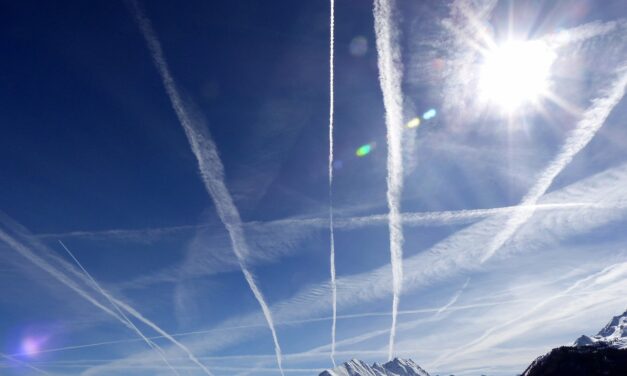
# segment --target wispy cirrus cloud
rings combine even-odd
[[[582,208],[570,211],[537,211],[529,222],[515,235],[498,258],[505,258],[509,255],[554,247],[557,241],[579,234],[584,234],[594,229],[627,217],[627,211],[624,207],[612,208],[611,202],[627,200],[627,191],[615,188],[627,185],[627,165],[620,165],[541,197],[540,204],[557,204],[575,201],[593,202],[606,208]],[[481,245],[487,243],[502,225],[503,217],[498,215],[480,221],[457,232],[427,250],[405,259],[405,272],[404,290],[408,293],[463,273],[474,272],[487,266],[481,265],[479,257],[483,251]],[[351,307],[385,298],[391,291],[390,264],[365,272],[338,278],[338,307]],[[311,318],[329,309],[330,305],[319,304],[330,296],[330,287],[328,281],[306,287],[292,297],[274,305],[272,309],[278,323]],[[227,320],[215,328],[254,325],[258,327],[231,333],[228,343],[238,342],[255,334],[263,318],[253,313]],[[189,346],[202,351],[213,351],[228,344],[209,338],[198,340],[190,339]],[[130,357],[125,362],[138,361],[139,357]],[[104,371],[108,368],[104,365],[99,368]],[[574,217],[581,219],[573,222]]]
[[[59,240],[59,242],[62,247],[81,270],[94,287],[101,295],[105,297],[129,328],[133,330],[150,348],[154,349],[166,365],[175,375],[179,375],[178,371],[176,370],[168,360],[160,346],[150,339],[145,336],[145,335],[128,317],[116,303],[114,298],[106,291],[101,286],[83,266],[79,261],[63,242]]]
[[[0,240],[36,266],[67,287],[74,291],[86,300],[123,324],[132,328],[124,318],[104,305],[80,285],[82,284],[89,285],[91,281],[69,264],[61,259],[41,244],[37,243],[32,236],[27,233],[25,229],[3,214],[2,223],[4,229],[0,228]],[[208,375],[213,375],[195,356],[187,347],[172,337],[166,332],[129,305],[115,298],[108,294],[114,303],[139,321],[149,326],[167,339],[186,354],[189,358],[193,362]],[[36,254],[28,243],[34,243],[37,247],[45,252],[43,255]],[[74,277],[70,277],[65,273],[71,273]]]
[[[627,66],[621,69],[617,78],[607,90],[607,92],[592,100],[592,105],[586,110],[581,119],[565,141],[560,151],[541,173],[538,179],[521,201],[520,206],[534,206],[549,188],[553,181],[572,160],[592,139],[605,122],[612,110],[623,98],[627,84]],[[503,229],[499,231],[489,244],[482,258],[484,262],[493,256],[533,214],[533,210],[525,211],[517,209],[507,221]]]

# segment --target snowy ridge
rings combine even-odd
[[[620,349],[627,349],[627,310],[622,315],[616,316],[595,336],[591,336],[583,335],[576,340],[574,344],[576,346],[596,346],[601,345],[608,346]]]
[[[384,364],[375,363],[371,366],[360,360],[353,359],[333,369],[322,372],[319,376],[431,376],[417,364],[410,359],[402,359],[396,358]]]

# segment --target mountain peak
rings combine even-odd
[[[574,344],[576,346],[608,346],[620,349],[627,349],[627,309],[623,314],[613,317],[611,321],[602,329],[596,335],[592,336],[583,335],[576,340]]]
[[[394,359],[383,364],[375,363],[371,366],[362,361],[357,359],[353,359],[333,369],[323,371],[319,376],[428,376],[430,375],[411,359],[394,358]]]

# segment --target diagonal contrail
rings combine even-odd
[[[46,375],[50,375],[49,373],[41,369],[31,365],[14,357],[13,356],[2,353],[0,353],[0,356],[10,362],[12,362],[30,369],[40,374]]]
[[[378,56],[379,78],[384,101],[388,151],[387,160],[387,200],[389,211],[389,223],[393,292],[392,315],[392,324],[390,332],[389,349],[389,358],[391,359],[394,353],[394,343],[396,331],[396,321],[403,280],[403,238],[402,217],[400,213],[401,196],[403,185],[402,140],[402,113],[403,103],[401,83],[402,75],[402,65],[399,47],[397,41],[398,33],[393,24],[393,0],[374,0],[374,13],[376,41]]]
[[[481,244],[487,243],[502,224],[502,218],[493,218],[461,230],[427,250],[405,260],[407,266],[404,287],[411,290],[415,290],[452,275],[480,267],[479,260],[482,253]],[[562,216],[534,217],[529,228],[512,245],[510,252],[523,253],[544,247],[556,239],[564,239],[624,218],[626,213],[624,207],[619,210],[600,210],[604,213],[596,213],[597,207],[577,214],[584,221],[571,221],[572,215]],[[611,188],[622,187],[627,180],[627,163],[586,178],[544,196],[542,202],[553,203],[594,200],[611,208],[611,203],[622,199],[624,203],[625,191]],[[390,266],[386,265],[366,272],[347,276],[338,280],[338,308],[342,305],[353,307],[357,304],[385,298],[391,291],[391,279]],[[331,294],[327,282],[310,286],[300,291],[290,298],[273,305],[273,312],[282,323],[300,321],[325,311],[324,307],[318,304]],[[220,348],[227,344],[220,338],[226,338],[240,342],[244,338],[234,333],[227,336],[205,336],[194,344],[206,350]],[[251,325],[259,328],[258,314],[252,313],[235,318],[231,318],[215,329],[223,330],[230,326]],[[109,364],[102,367],[107,370],[114,368],[116,364]],[[429,268],[424,268],[424,265],[433,265]],[[343,352],[335,351],[338,356]],[[323,355],[328,360],[328,353]],[[389,317],[390,312],[383,314]]]
[[[519,324],[539,310],[548,304],[554,301],[565,297],[572,296],[572,291],[577,289],[581,286],[588,286],[596,281],[609,274],[618,272],[622,274],[627,270],[627,263],[623,262],[610,265],[597,272],[588,275],[576,281],[562,291],[548,297],[527,308],[519,315],[507,321],[495,326],[492,326],[488,329],[480,336],[465,344],[457,348],[448,351],[441,355],[433,361],[432,365],[435,366],[439,365],[454,354],[456,358],[475,351],[482,346],[480,345],[493,337],[498,337],[507,338],[508,334],[507,331]]]
[[[459,298],[464,291],[467,287],[470,281],[470,277],[469,276],[464,284],[455,294],[449,301],[448,303],[443,306],[436,312],[436,316],[440,315],[441,314],[447,310],[456,303]]]
[[[334,142],[334,30],[335,21],[334,17],[335,7],[335,0],[330,0],[330,20],[329,61],[329,133],[329,148],[328,171],[329,207],[329,221],[330,243],[330,270],[332,301],[332,320],[331,343],[331,352],[330,356],[334,367],[336,366],[335,357],[335,351],[337,315],[337,288],[336,277],[335,254],[334,229],[333,196],[332,192],[333,178]]]
[[[111,316],[117,319],[125,325],[129,324],[119,315],[103,305],[97,300],[84,290],[74,281],[47,261],[33,252],[30,247],[20,241],[10,234],[0,228],[0,241],[5,243],[38,267],[49,274],[57,280],[77,293],[82,297]],[[144,317],[138,312],[126,304],[112,297],[117,305],[139,320],[152,328],[171,342],[188,355],[189,359],[202,369],[208,376],[214,376],[193,354],[186,346],[176,340],[151,321]],[[66,263],[61,260],[57,260],[63,265]],[[7,222],[7,217],[3,215],[3,219]],[[84,278],[79,272],[78,275]],[[67,265],[68,269],[71,266]]]
[[[130,0],[133,14],[136,19],[150,51],[155,65],[161,77],[164,86],[173,108],[190,144],[192,150],[197,160],[201,177],[206,189],[215,205],[217,213],[227,230],[231,241],[231,245],[246,280],[261,308],[273,338],[278,367],[283,376],[281,351],[271,312],[256,282],[253,274],[249,271],[246,261],[249,251],[244,232],[240,214],[224,181],[224,168],[219,156],[217,148],[200,116],[194,113],[188,108],[189,104],[184,102],[172,76],[164,56],[160,42],[157,38],[150,21],[146,16],[136,0]]]
[[[587,145],[602,126],[613,109],[623,98],[627,81],[627,65],[621,69],[618,77],[604,95],[595,99],[592,104],[585,112],[575,128],[569,135],[558,154],[544,170],[536,182],[523,198],[519,205],[523,207],[534,207],[540,198],[548,189],[557,175],[572,161],[573,157]],[[494,255],[534,213],[534,210],[523,210],[517,209],[512,214],[501,231],[492,240],[482,258],[483,263]]]
[[[93,285],[109,302],[126,323],[126,325],[130,328],[151,348],[155,350],[164,362],[176,375],[180,375],[176,369],[172,367],[172,366],[165,356],[165,354],[161,347],[150,339],[146,337],[143,333],[126,315],[115,302],[111,295],[103,289],[100,285],[84,267],[74,255],[60,239],[59,242],[60,244]]]

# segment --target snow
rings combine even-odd
[[[353,359],[331,370],[327,370],[321,373],[319,376],[429,376],[429,374],[425,371],[416,363],[409,359],[402,359],[396,358],[384,364],[374,363],[371,367],[361,360]]]
[[[583,335],[576,340],[574,344],[576,346],[582,346],[605,345],[620,349],[627,349],[627,310],[622,315],[616,316],[596,335],[592,336]]]

